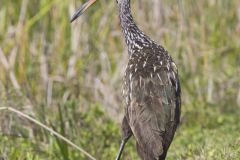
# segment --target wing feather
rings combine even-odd
[[[164,153],[168,148],[171,142],[178,124],[180,115],[179,109],[180,105],[180,89],[177,87],[180,87],[177,72],[172,64],[169,69],[152,69],[157,72],[151,77],[151,73],[143,75],[135,75],[131,77],[130,86],[128,90],[130,94],[129,104],[127,108],[127,113],[129,124],[134,135],[137,141],[138,147],[143,149],[147,156],[153,156],[148,159],[156,159]]]

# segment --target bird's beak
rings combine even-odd
[[[90,6],[96,2],[96,0],[88,0],[87,2],[82,5],[79,9],[73,16],[70,22],[73,22],[75,20],[87,10]]]

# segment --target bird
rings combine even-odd
[[[128,61],[123,80],[123,96],[125,101],[124,114],[121,126],[122,135],[120,148],[115,160],[120,160],[125,145],[132,136],[136,139],[136,149],[138,154],[142,160],[165,160],[171,143],[174,137],[176,130],[180,123],[181,107],[181,91],[180,82],[177,65],[166,49],[161,45],[157,43],[144,33],[136,24],[131,13],[131,4],[130,0],[116,0],[118,8],[120,22],[123,34],[128,50]],[[95,0],[89,0],[80,7],[80,9],[72,16],[71,23],[76,19],[93,4],[97,1]]]

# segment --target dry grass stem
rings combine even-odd
[[[6,110],[14,113],[24,118],[25,118],[30,121],[46,130],[60,139],[64,141],[68,144],[74,148],[78,150],[88,157],[92,160],[96,160],[96,158],[95,158],[90,154],[83,149],[72,142],[68,139],[63,136],[47,126],[35,119],[16,109],[11,107],[0,107],[0,110]]]

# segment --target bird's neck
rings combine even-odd
[[[125,41],[128,47],[128,50],[130,55],[135,52],[137,52],[140,50],[144,47],[146,47],[150,46],[153,42],[150,38],[143,33],[137,26],[133,19],[131,12],[130,4],[130,0],[118,0],[121,1],[118,5],[119,9],[119,13],[120,21],[122,28],[123,33],[125,38]]]

